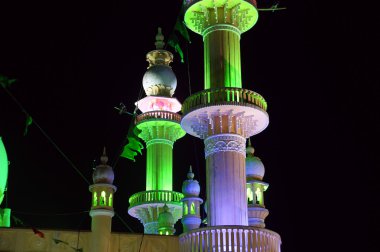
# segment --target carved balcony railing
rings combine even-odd
[[[267,252],[280,252],[281,240],[280,236],[275,232],[265,229],[248,226],[217,226],[213,227],[209,227],[192,230],[179,236],[180,248],[180,252],[256,252],[260,251]]]
[[[178,192],[161,190],[154,190],[150,191],[145,191],[136,193],[132,195],[129,199],[130,208],[134,207],[135,206],[147,203],[162,203],[169,202],[180,205],[182,204],[181,200],[185,197],[184,196],[183,194]]]
[[[151,112],[146,112],[137,116],[136,119],[135,123],[137,124],[143,121],[160,119],[161,120],[174,121],[180,123],[181,119],[181,115],[179,115],[179,114],[167,111],[149,111]]]
[[[192,95],[185,100],[182,107],[182,112],[184,115],[196,109],[197,109],[209,106],[220,105],[226,105],[249,106],[256,106],[260,108],[265,111],[267,110],[267,104],[264,98],[259,94],[253,91],[245,89],[237,88],[220,88],[216,89],[209,89],[198,92]]]

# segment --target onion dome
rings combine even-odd
[[[159,228],[172,228],[175,223],[173,215],[170,213],[169,208],[166,204],[165,204],[163,208],[163,211],[159,214],[158,218],[158,222]]]
[[[147,96],[153,95],[158,96],[162,96],[171,97],[174,93],[177,86],[177,79],[174,73],[169,64],[173,61],[173,54],[163,49],[164,45],[164,37],[161,32],[161,28],[158,28],[158,32],[156,36],[156,49],[148,53],[146,57],[149,64],[148,70],[146,72],[143,77],[143,85],[145,92]]]
[[[189,196],[198,197],[200,192],[200,186],[198,181],[197,180],[193,180],[194,176],[194,173],[192,172],[192,168],[190,165],[189,172],[187,173],[187,177],[188,179],[183,182],[182,189],[182,193],[187,197]]]
[[[100,159],[101,163],[102,164],[100,164],[94,168],[93,177],[93,183],[95,184],[99,183],[112,184],[114,179],[114,174],[113,170],[111,166],[107,165],[108,159],[105,148],[104,147],[103,154]]]
[[[259,157],[254,156],[254,149],[251,145],[250,139],[249,138],[249,143],[247,148],[246,151],[247,154],[246,159],[246,174],[247,178],[251,178],[259,180],[262,180],[264,176],[265,172],[265,168],[262,162]]]

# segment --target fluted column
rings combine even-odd
[[[147,142],[147,161],[146,165],[147,169],[146,178],[146,191],[155,190],[165,190],[172,191],[172,170],[173,148],[173,142],[169,140],[163,139],[154,139]]]
[[[236,87],[241,88],[242,86],[241,78],[240,47],[240,33],[238,29],[230,25],[223,24],[225,25],[215,25],[205,30],[203,38],[204,42],[204,63],[205,69],[204,78],[205,76],[204,85],[205,89],[213,88],[232,87]]]
[[[207,190],[208,221],[210,226],[229,225],[248,225],[247,208],[246,180],[245,161],[245,138],[241,136],[233,134],[213,135],[205,139],[206,174]]]

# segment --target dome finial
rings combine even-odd
[[[254,148],[252,147],[250,138],[248,138],[248,145],[246,149],[247,156],[249,154],[253,156],[254,152]]]
[[[193,180],[194,176],[194,173],[192,171],[192,167],[190,164],[189,171],[187,174],[187,178],[190,180]]]
[[[100,159],[102,165],[103,163],[103,165],[107,164],[108,160],[108,156],[106,154],[106,148],[104,145],[103,152],[103,153]]]
[[[164,41],[164,36],[163,36],[161,27],[158,27],[158,31],[157,34],[155,38],[156,38],[156,42],[155,43],[156,49],[163,49],[165,44]]]

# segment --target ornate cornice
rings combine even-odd
[[[215,153],[228,151],[229,152],[236,152],[244,156],[245,158],[246,154],[246,139],[243,137],[238,135],[232,134],[223,134],[219,135],[214,135],[209,137],[205,139],[204,144],[205,142],[205,158]]]

